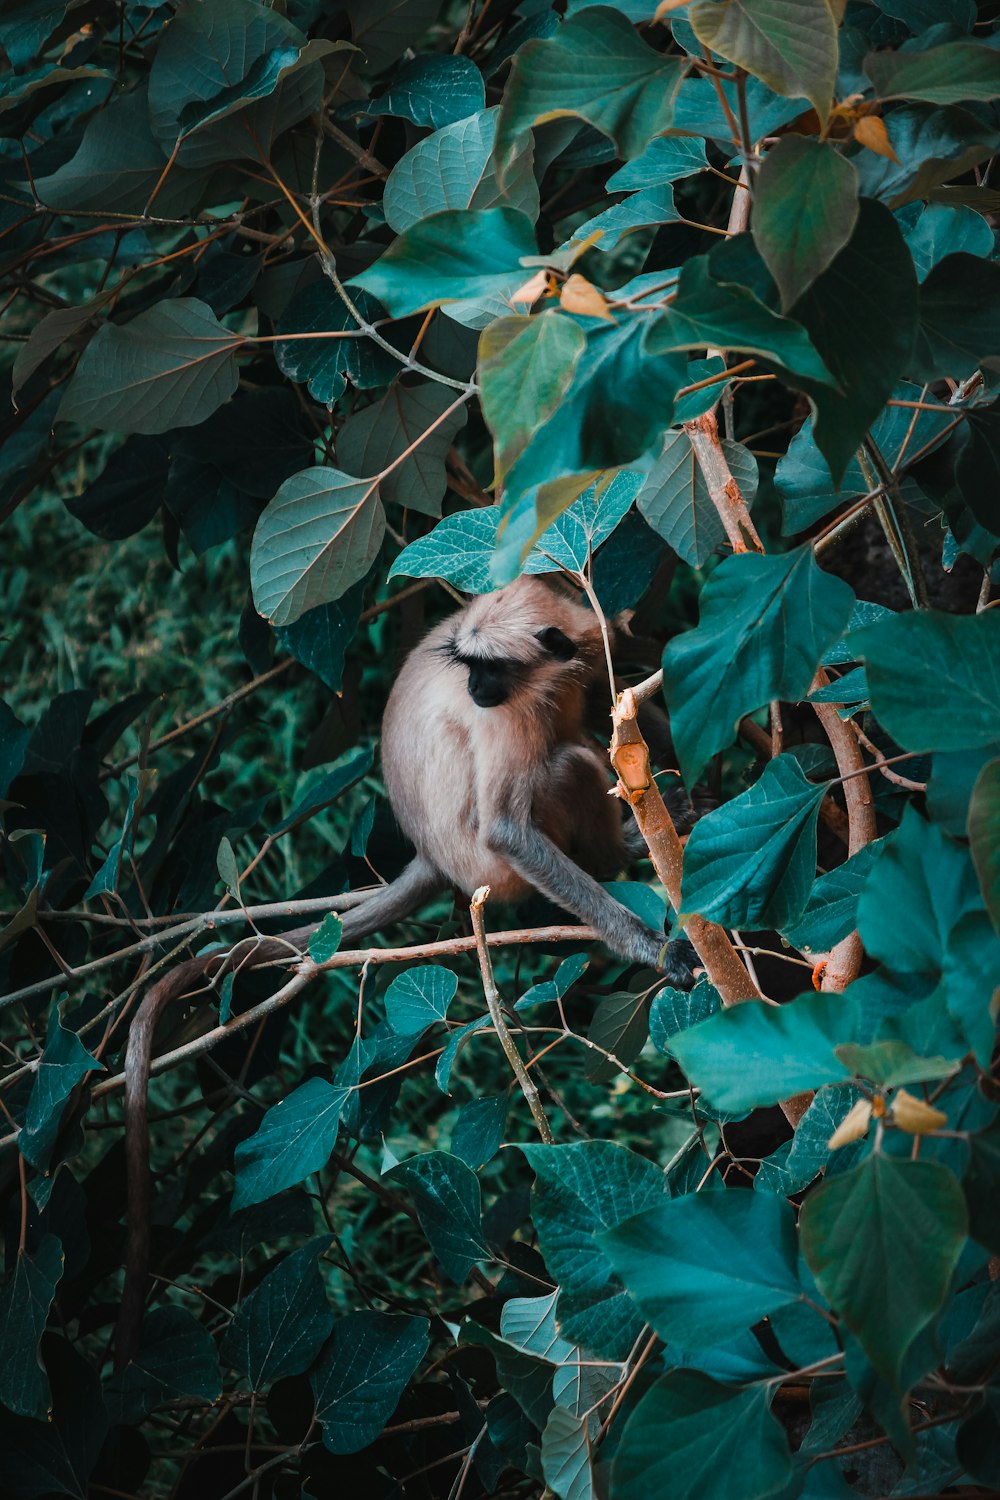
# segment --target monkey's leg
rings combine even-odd
[[[606,760],[589,747],[568,744],[554,751],[532,806],[530,821],[577,865],[598,880],[613,880],[627,862],[620,803],[610,797]]]
[[[394,881],[372,893],[343,918],[342,946],[348,947],[372,933],[409,915],[425,901],[442,890],[448,882],[436,866],[418,854]]]
[[[491,849],[504,857],[541,892],[598,930],[609,948],[622,957],[665,970],[676,984],[680,977],[664,965],[666,943],[616,900],[533,825],[520,823],[511,817],[500,817],[490,827],[487,841]],[[686,981],[689,986],[692,978],[688,972]]]

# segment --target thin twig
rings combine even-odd
[[[484,904],[489,894],[489,886],[481,886],[474,893],[469,907],[486,1001],[492,1023],[534,1120],[542,1141],[547,1144],[554,1144],[554,1136],[534,1081],[527,1072],[504,1019],[490,959],[483,910]]]

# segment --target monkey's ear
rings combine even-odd
[[[543,629],[536,633],[536,638],[550,654],[562,661],[570,661],[577,653],[577,645],[557,627],[551,626]]]

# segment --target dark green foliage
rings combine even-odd
[[[996,1031],[1000,998],[1000,267],[995,248],[1000,98],[998,6],[961,0],[693,0],[656,16],[655,0],[189,0],[147,5],[11,0],[0,11],[0,290],[2,297],[0,748],[0,1160],[6,1252],[0,1289],[0,1488],[6,1496],[406,1497],[415,1500],[819,1500],[956,1493],[983,1500],[1000,1485],[999,1302],[988,1259],[1000,1253]],[[708,971],[683,991],[565,931],[545,904],[485,908],[490,930],[523,929],[489,950],[501,1008],[529,1081],[514,1079],[466,927],[467,894],[442,895],[359,951],[342,942],[344,894],[393,878],[409,858],[378,779],[377,726],[401,654],[464,593],[487,592],[524,574],[569,575],[614,619],[618,687],[662,671],[671,731],[640,718],[670,810],[697,809],[676,881],[667,856],[608,887],[649,925],[688,921]],[[148,1148],[122,1100],[143,1037],[150,1048]],[[125,1154],[151,1175],[149,1223],[126,1189]],[[145,1304],[140,1328],[121,1320],[127,1263]],[[161,979],[174,987],[150,1030],[136,1016]],[[600,680],[593,727],[605,731],[608,685]]]

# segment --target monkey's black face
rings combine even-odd
[[[534,662],[502,656],[465,655],[454,638],[445,642],[441,648],[454,663],[467,671],[467,686],[470,697],[477,706],[486,709],[498,707],[508,702],[518,688],[547,657],[552,662],[568,663],[577,655],[577,645],[557,627],[549,626],[535,632],[534,638],[542,649],[542,660]],[[480,633],[473,627],[468,634],[474,638]]]
[[[511,693],[513,685],[512,663],[501,660],[481,659],[468,664],[468,691],[475,704],[482,708],[496,707],[506,702]]]

